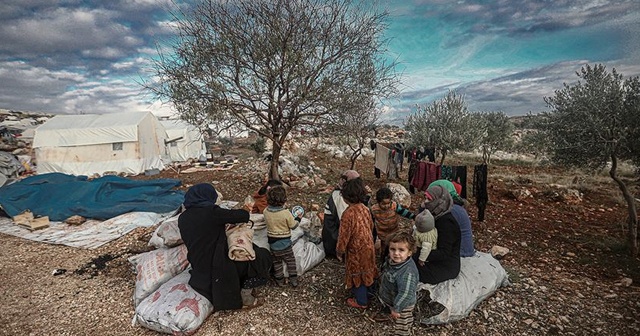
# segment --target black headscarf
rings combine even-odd
[[[193,186],[186,191],[184,205],[186,209],[193,207],[203,207],[216,206],[216,202],[218,197],[218,193],[212,185],[205,183],[201,183]]]

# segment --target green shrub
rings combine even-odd
[[[266,150],[266,141],[263,137],[260,137],[256,138],[255,142],[251,144],[250,145],[249,147],[256,152],[257,155],[262,155]]]

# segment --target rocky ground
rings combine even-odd
[[[500,163],[490,165],[489,190],[490,201],[484,222],[478,222],[475,207],[470,208],[477,250],[488,251],[496,244],[511,249],[501,262],[510,275],[511,286],[502,288],[483,302],[466,319],[446,325],[414,327],[417,334],[454,335],[640,335],[640,260],[629,258],[624,247],[625,208],[613,183],[605,177],[585,176],[559,169]],[[157,335],[152,331],[131,324],[134,308],[131,300],[135,278],[127,257],[148,250],[147,243],[154,228],[136,230],[98,249],[88,250],[39,243],[0,234],[0,301],[3,311],[0,315],[0,335]],[[197,335],[297,335],[310,333],[324,335],[381,335],[389,332],[390,325],[373,322],[375,308],[359,311],[344,305],[348,293],[342,286],[343,269],[337,261],[326,260],[302,277],[299,288],[263,287],[259,293],[266,304],[253,310],[215,313],[198,330]],[[199,182],[213,182],[226,199],[241,201],[259,187],[267,164],[244,153],[239,164],[230,169],[181,174],[171,169],[147,178],[169,177],[182,179],[184,188]],[[320,168],[323,177],[331,186],[348,164],[346,159],[333,159],[315,150],[307,158]],[[325,187],[289,188],[290,204],[302,204],[308,211],[314,203],[322,207],[328,195]],[[358,169],[374,191],[388,181],[373,177],[371,158],[358,163]],[[584,194],[580,199],[564,199],[552,184],[569,184]],[[468,163],[472,170],[473,161],[457,162],[452,158],[449,164]],[[65,274],[53,275],[55,269],[66,269]],[[422,200],[416,194],[413,205]]]

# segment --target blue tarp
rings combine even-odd
[[[173,189],[181,184],[179,179],[132,180],[116,176],[106,176],[91,180],[84,176],[76,176],[59,173],[49,173],[29,177],[15,183],[0,188],[0,205],[7,214],[13,217],[29,209],[35,216],[49,216],[50,221],[62,221],[73,215],[79,215],[87,218],[102,219],[109,219],[125,213],[137,211],[148,212],[165,213],[177,210],[184,200],[184,192]]]

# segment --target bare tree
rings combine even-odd
[[[362,153],[362,149],[367,145],[369,140],[374,136],[375,130],[379,125],[379,119],[382,111],[377,109],[373,100],[364,98],[366,99],[357,99],[357,103],[355,102],[338,113],[329,116],[324,120],[324,124],[331,134],[335,135],[341,145],[345,146],[350,149],[349,159],[351,164],[350,169],[355,169],[356,162]]]
[[[555,97],[544,97],[552,111],[545,113],[545,133],[551,140],[554,161],[565,165],[600,169],[610,164],[609,174],[620,190],[627,204],[628,220],[628,241],[631,254],[634,258],[638,254],[637,234],[637,213],[636,202],[625,181],[618,174],[617,169],[620,160],[632,160],[636,163],[640,162],[640,81],[637,76],[626,80],[614,69],[609,73],[603,64],[593,66],[587,65],[576,74],[583,80],[572,86],[565,84],[563,89],[555,91]]]
[[[393,91],[396,83],[395,64],[384,57],[386,40],[382,38],[387,12],[381,12],[375,3],[363,0],[199,0],[192,8],[176,12],[175,19],[179,36],[170,53],[161,54],[154,66],[159,85],[146,85],[159,97],[172,102],[180,113],[203,119],[207,122],[235,121],[273,142],[270,178],[278,178],[278,161],[283,143],[290,132],[297,127],[314,124],[322,117],[340,110],[342,103],[355,93],[369,97],[385,95]],[[363,66],[371,70],[370,76],[360,77]]]

